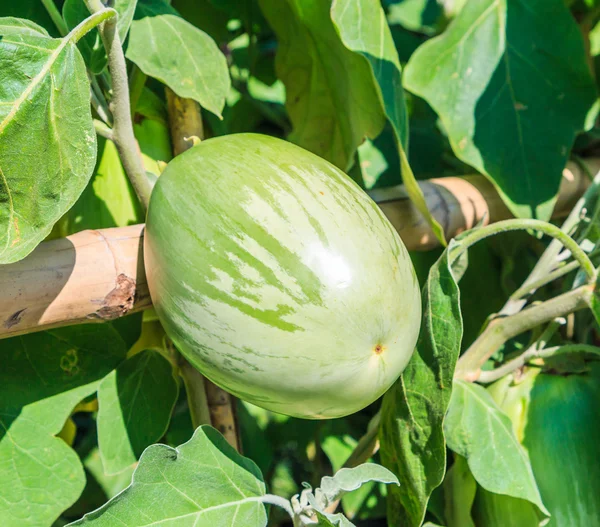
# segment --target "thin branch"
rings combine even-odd
[[[45,8],[53,22],[57,28],[62,37],[68,34],[69,30],[65,22],[60,13],[53,0],[41,0]]]
[[[184,383],[185,387],[192,424],[194,429],[204,424],[211,424],[211,418],[208,405],[204,382],[204,378],[182,355],[177,352],[173,346],[174,355],[176,358],[179,369],[179,373]]]
[[[451,259],[454,260],[468,249],[472,245],[486,238],[500,233],[518,230],[524,230],[531,229],[555,238],[560,244],[570,251],[575,260],[579,263],[582,269],[586,274],[590,282],[595,282],[596,278],[596,272],[595,267],[587,255],[575,240],[574,240],[560,228],[547,222],[531,219],[511,219],[498,222],[494,224],[476,229],[464,235],[461,239],[461,245],[451,254]]]
[[[562,354],[577,352],[583,352],[596,355],[600,355],[600,347],[584,344],[567,344],[569,345],[558,346],[542,349],[529,349],[521,355],[499,367],[489,371],[482,371],[479,376],[477,382],[488,384],[496,381],[508,374],[522,367],[529,362],[539,358],[543,359]]]
[[[112,126],[113,124],[113,118],[108,106],[108,103],[100,86],[99,86],[97,78],[88,72],[88,76],[90,81],[92,96],[92,105],[100,117],[107,125]]]
[[[96,133],[104,138],[113,141],[113,136],[112,129],[108,127],[105,123],[96,119],[93,119],[93,122]]]
[[[520,287],[511,295],[510,300],[515,301],[520,300],[544,286],[580,267],[580,263],[575,260],[556,269],[534,281],[525,283]]]
[[[553,271],[556,265],[557,259],[563,247],[559,240],[554,239],[548,246],[530,274],[521,287],[522,290],[527,289]],[[562,225],[561,230],[566,234],[571,234],[580,221],[583,210],[585,206],[594,194],[598,192],[598,188],[600,184],[600,171],[595,176],[591,185],[577,202]],[[528,300],[521,298],[515,299],[511,297],[505,304],[500,313],[502,315],[510,315],[520,311],[526,304]],[[579,167],[583,166],[587,169],[588,167],[579,160]],[[528,291],[533,294],[534,290],[532,286]],[[589,172],[584,169],[583,172]]]
[[[560,295],[538,305],[533,306],[513,315],[497,318],[491,321],[485,329],[460,358],[455,371],[455,378],[472,381],[479,379],[481,366],[506,342],[518,335],[550,321],[581,309],[589,307],[593,292],[593,286],[586,285]]]
[[[99,29],[102,40],[107,53],[109,67],[112,79],[112,99],[110,103],[110,108],[114,119],[113,136],[122,164],[143,207],[147,210],[152,188],[144,168],[139,147],[134,136],[129,97],[129,91],[126,64],[120,39],[117,29],[116,18],[112,18],[103,23]],[[103,10],[104,6],[100,0],[84,0],[88,8],[93,13]]]

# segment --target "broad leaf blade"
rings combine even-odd
[[[53,225],[75,202],[87,184],[95,164],[96,150],[96,136],[92,122],[89,100],[89,85],[83,60],[71,38],[55,39],[23,33],[3,35],[0,41],[0,264],[10,263],[25,257],[47,236]]]
[[[106,377],[100,384],[98,392],[99,410],[97,420],[99,446],[105,472],[108,476],[121,472],[137,461],[144,449],[162,437],[166,431],[177,396],[178,388],[173,375],[171,364],[158,351],[146,350],[128,359]]]
[[[8,527],[18,527],[50,525],[60,513],[77,499],[86,483],[80,459],[63,440],[56,437],[72,410],[79,401],[95,391],[99,380],[114,368],[126,355],[126,347],[118,332],[109,324],[78,326],[1,340],[2,367],[0,371],[0,497],[0,525]]]
[[[443,228],[430,213],[423,194],[410,167],[406,153],[408,138],[408,117],[402,84],[401,67],[397,51],[383,9],[379,3],[368,0],[334,0],[331,9],[331,16],[342,41],[347,48],[365,57],[370,66],[386,116],[393,128],[400,159],[403,182],[411,200],[422,214],[441,243],[446,245]]]
[[[467,3],[458,16],[443,34],[423,44],[411,58],[405,71],[405,87],[428,101],[441,117],[456,155],[484,174],[494,183],[508,206],[515,215],[546,219],[550,217],[565,164],[577,132],[583,128],[586,115],[596,98],[596,92],[586,60],[581,33],[562,0],[527,0],[520,2],[501,0],[474,0]]]
[[[121,227],[144,222],[144,215],[138,200],[123,168],[116,147],[112,141],[98,138],[98,161],[93,176],[82,194],[73,206],[56,224],[51,235],[58,237],[64,237],[83,230],[90,229]]]
[[[477,482],[488,491],[527,500],[536,505],[543,515],[550,515],[542,502],[528,457],[514,433],[511,421],[498,407],[491,396],[483,387],[463,381],[455,381],[450,404],[444,426],[448,446],[455,452],[466,458],[470,469]]]
[[[287,87],[286,107],[294,128],[290,140],[328,160],[346,172],[352,166],[356,149],[365,137],[374,138],[382,131],[385,118],[369,64],[364,58],[346,48],[337,33],[330,16],[330,3],[319,0],[261,0],[260,4],[265,16],[277,35],[279,45],[276,60],[277,75]]]
[[[216,430],[208,426],[200,426],[190,441],[176,448],[160,445],[154,445],[145,450],[135,471],[131,485],[97,511],[87,514],[80,520],[69,525],[111,526],[117,523],[134,527],[166,525],[188,525],[198,527],[262,527],[267,525],[266,510],[261,500],[265,493],[265,487],[258,467],[250,460],[237,453]]]
[[[456,242],[451,241],[448,248],[432,268],[422,293],[423,305],[423,321],[417,347],[407,367],[397,382],[384,396],[380,437],[382,463],[400,479],[400,488],[390,487],[388,497],[388,518],[392,525],[421,526],[432,490],[443,481],[446,463],[446,449],[443,428],[443,421],[450,399],[454,369],[460,349],[462,333],[462,320],[459,303],[459,290],[448,261],[448,251],[456,247]]]
[[[29,20],[11,17],[0,18],[0,35],[6,36],[12,33],[17,33],[26,34],[34,36],[49,36],[47,31],[42,27],[35,23]]]
[[[131,27],[126,57],[133,62],[146,74],[159,80],[168,86],[179,96],[196,100],[201,106],[220,117],[230,86],[230,79],[226,59],[212,39],[205,33],[188,22],[177,16],[175,11],[169,6],[155,0],[140,2],[136,15]]]

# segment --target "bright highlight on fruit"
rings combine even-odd
[[[410,358],[419,333],[421,310],[419,287],[410,258],[400,238],[378,207],[350,178],[328,162],[286,141],[255,134],[240,134],[206,140],[170,162],[156,184],[149,207],[145,238],[145,266],[153,302],[164,328],[183,355],[209,379],[240,398],[273,411],[304,418],[334,418],[356,412],[379,398],[400,375]]]

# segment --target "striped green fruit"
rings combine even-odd
[[[398,377],[409,360],[419,332],[421,308],[418,283],[407,252],[397,233],[376,205],[355,183],[330,163],[284,140],[253,134],[237,134],[206,140],[170,162],[158,181],[151,197],[145,235],[145,266],[155,309],[167,332],[183,355],[209,379],[242,399],[276,412],[304,418],[333,418],[356,412],[380,397]]]
[[[490,392],[500,406],[511,419],[516,436],[527,450],[543,502],[552,515],[546,527],[586,527],[600,524],[600,419],[600,362],[592,362],[587,365],[588,371],[569,374],[556,374],[552,372],[543,372],[536,368],[531,368],[516,382],[511,375],[490,386]],[[528,502],[508,497],[478,492],[473,509],[473,517],[486,520],[477,523],[478,527],[500,527],[512,525],[523,527],[537,527],[538,523],[533,505]]]

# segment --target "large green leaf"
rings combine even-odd
[[[494,183],[511,211],[518,216],[549,218],[553,207],[564,167],[576,133],[583,128],[586,114],[596,99],[596,92],[586,60],[581,33],[562,0],[471,0],[444,33],[421,46],[410,59],[405,71],[404,83],[406,88],[426,99],[438,113],[448,133],[455,154],[484,174]]]
[[[175,525],[179,526],[210,527],[266,527],[267,519],[265,507],[261,501],[265,494],[265,487],[259,470],[253,462],[237,453],[216,430],[208,426],[200,426],[190,441],[176,448],[160,445],[153,445],[144,452],[134,473],[131,485],[101,508],[70,525],[110,526],[125,524],[130,527]]]
[[[450,399],[454,369],[461,345],[462,329],[462,320],[459,303],[459,290],[448,260],[448,250],[455,248],[457,243],[451,240],[449,247],[432,267],[422,293],[423,309],[423,319],[419,341],[409,364],[397,382],[384,396],[380,437],[382,463],[400,479],[400,488],[390,487],[388,495],[388,517],[391,524],[415,527],[421,526],[431,491],[443,481],[446,465],[446,450],[443,429],[443,421]]]
[[[0,35],[5,36],[13,33],[28,34],[34,36],[49,36],[47,31],[42,27],[35,23],[29,20],[11,17],[0,18]]]
[[[99,410],[97,420],[99,446],[105,473],[109,475],[121,472],[136,462],[144,449],[162,437],[166,431],[177,396],[178,389],[170,362],[157,351],[145,350],[128,359],[106,377],[100,384],[98,392]]]
[[[357,147],[365,137],[374,138],[381,132],[385,121],[381,103],[369,64],[363,57],[346,48],[340,39],[330,16],[330,2],[321,0],[261,0],[260,4],[266,18],[276,32],[279,44],[276,60],[276,68],[278,76],[286,86],[287,93],[286,106],[294,127],[290,140],[330,161],[346,172],[351,167]]]
[[[443,228],[433,217],[429,211],[422,192],[411,169],[406,152],[408,137],[408,118],[402,85],[401,68],[398,54],[383,9],[379,3],[368,0],[334,0],[331,9],[331,18],[345,46],[349,49],[363,56],[370,65],[386,117],[394,130],[404,185],[412,201],[427,221],[438,239],[445,245],[445,238]]]
[[[78,46],[83,56],[91,71],[95,73],[99,73],[106,67],[107,61],[107,57],[98,32],[94,31],[86,35],[79,41]],[[135,11],[137,0],[115,0],[111,2],[111,6],[117,13],[117,26],[120,39],[122,43],[124,43],[128,33]],[[69,29],[72,29],[91,14],[83,0],[65,0],[62,10],[63,17]]]
[[[527,500],[536,505],[542,514],[550,515],[542,502],[527,454],[517,440],[509,417],[500,410],[489,393],[482,386],[458,380],[454,384],[452,395],[444,427],[448,446],[455,452],[466,458],[469,467],[477,482],[488,491]]]
[[[226,58],[212,39],[205,33],[180,17],[173,8],[158,0],[142,0],[138,6],[135,17],[131,27],[126,57],[133,62],[146,74],[159,80],[168,86],[179,96],[196,100],[201,106],[220,117],[230,86],[230,80]]]
[[[111,324],[77,326],[0,340],[0,352],[2,359],[0,375],[0,524],[4,527],[38,527],[51,524],[62,511],[74,502],[84,488],[85,478],[79,458],[62,439],[55,437],[61,430],[68,416],[79,401],[95,391],[99,380],[124,359],[127,349],[123,339]]]
[[[138,200],[123,168],[116,147],[112,141],[99,138],[98,143],[99,159],[92,178],[75,204],[55,225],[52,235],[56,237],[64,237],[83,230],[90,229],[121,227],[144,222],[144,215]]]
[[[22,32],[10,32],[0,37],[0,264],[10,263],[25,257],[47,236],[53,225],[75,202],[87,184],[95,164],[96,150],[96,135],[93,128],[89,99],[89,84],[84,63],[75,45],[77,30],[61,40]]]

